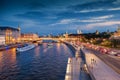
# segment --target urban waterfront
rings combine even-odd
[[[47,43],[43,43],[42,45],[38,46],[31,50],[25,52],[17,53],[15,48],[3,51],[0,51],[0,80],[64,80],[66,72],[66,68],[68,59],[68,57],[72,57],[72,55],[73,55],[71,51],[65,44],[61,43],[53,43],[53,46],[48,46]]]
[[[120,0],[0,0],[0,58],[0,80],[120,80],[120,14]]]

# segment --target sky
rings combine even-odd
[[[120,0],[0,0],[0,26],[9,26],[17,28],[18,26],[19,25],[21,29],[22,33],[38,33],[39,35],[43,35],[52,34],[56,35],[67,32],[70,33],[76,33],[77,29],[81,30],[83,33],[87,33],[94,32],[97,30],[101,32],[107,31],[107,30],[111,31],[115,31],[120,24]]]

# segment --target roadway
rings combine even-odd
[[[96,56],[96,55],[92,53],[88,50],[84,50],[86,49],[82,50],[84,51],[86,59],[86,62],[89,69],[90,73],[92,73],[96,80],[120,80],[120,75],[116,72],[108,65],[104,63],[101,59],[102,58],[98,59],[100,58]]]

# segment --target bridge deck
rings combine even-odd
[[[86,58],[86,62],[89,69],[89,70],[95,78],[97,80],[120,80],[120,74],[116,73],[113,69],[103,62],[103,61],[93,54],[86,50],[84,50]]]
[[[66,73],[65,80],[79,80],[80,78],[79,79],[80,75],[80,70],[81,58],[68,58],[68,61]]]

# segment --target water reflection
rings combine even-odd
[[[44,43],[44,44],[28,51],[17,54],[16,53],[15,49],[11,49],[6,51],[1,51],[0,54],[0,80],[64,80],[65,75],[66,71],[67,61],[68,57],[72,56],[71,55],[70,51],[66,45],[57,43],[54,43],[52,47],[50,48],[48,48],[47,43]],[[45,52],[43,51],[46,50]]]
[[[38,57],[39,56],[41,51],[40,50],[40,46],[37,46],[34,50],[35,56]]]
[[[8,65],[8,64],[5,63],[9,63],[10,66],[10,64],[15,63],[16,63],[16,50],[17,49],[13,48],[11,49],[10,49],[6,51],[1,51],[0,54],[0,63],[3,63],[1,64],[0,65]]]
[[[59,43],[57,43],[57,47],[56,45],[57,49],[57,51],[60,52],[60,45],[63,45]]]

